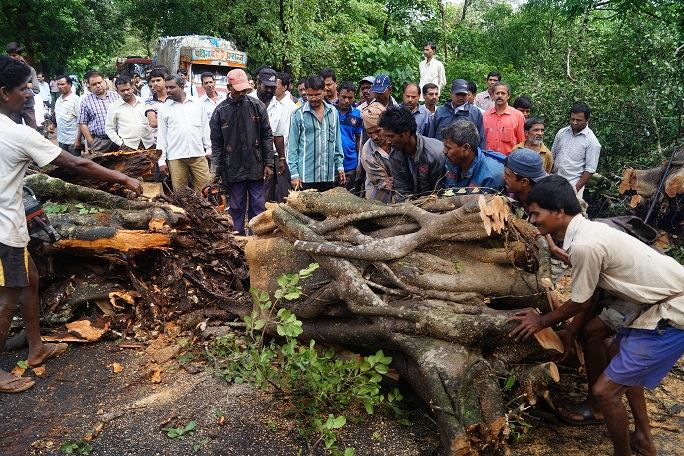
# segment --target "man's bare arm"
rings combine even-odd
[[[62,151],[58,157],[50,163],[80,174],[101,181],[121,184],[138,195],[142,194],[143,190],[141,182],[122,173],[101,166],[89,159],[71,155],[67,151]]]

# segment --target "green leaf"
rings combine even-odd
[[[333,419],[332,427],[333,429],[337,429],[342,428],[346,423],[346,417],[341,415]]]
[[[197,424],[195,420],[191,421],[186,425],[184,430],[185,432],[189,432],[193,431],[196,428]]]
[[[346,448],[344,451],[343,456],[354,456],[355,454],[355,449],[353,448]]]
[[[313,272],[319,268],[319,264],[317,263],[311,263],[305,268],[300,270],[299,272],[299,276],[303,278],[310,276]]]
[[[515,374],[511,374],[507,379],[503,389],[504,391],[508,391],[511,390],[515,383],[516,379]]]
[[[19,368],[24,369],[28,369],[29,367],[29,366],[26,360],[21,360],[16,363],[16,364]]]
[[[259,330],[263,329],[266,323],[266,321],[261,319],[257,320],[254,323],[253,329],[258,331]]]

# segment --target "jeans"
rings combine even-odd
[[[265,211],[265,202],[264,181],[260,179],[228,183],[226,186],[228,190],[229,213],[233,221],[234,230],[241,235],[245,235],[245,213],[248,209],[248,220]]]

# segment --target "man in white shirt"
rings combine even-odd
[[[1,55],[0,60],[0,351],[4,349],[7,336],[14,314],[20,305],[29,347],[27,362],[29,367],[38,367],[51,358],[67,352],[68,344],[42,343],[39,322],[40,311],[38,287],[39,276],[35,265],[28,252],[29,235],[23,204],[23,179],[28,166],[34,162],[41,167],[51,164],[64,167],[75,173],[86,175],[92,179],[120,184],[141,195],[142,189],[140,182],[119,172],[107,169],[90,160],[75,156],[63,151],[30,127],[14,123],[8,115],[20,113],[27,99],[34,94],[27,88],[32,69],[23,63]],[[28,377],[17,377],[0,369],[0,393],[18,393],[30,388],[36,383]]]
[[[165,86],[168,98],[166,102],[159,108],[158,117],[157,148],[163,152],[158,162],[160,171],[164,175],[169,174],[175,192],[187,186],[191,175],[194,190],[199,194],[204,186],[209,185],[210,179],[207,157],[211,152],[211,145],[208,120],[203,105],[197,98],[187,95],[184,90],[185,80],[179,75],[171,75],[166,77]]]
[[[210,72],[205,72],[201,74],[202,86],[206,93],[200,97],[200,99],[206,111],[208,120],[210,120],[213,113],[216,107],[221,102],[226,99],[226,94],[215,91],[215,75]]]
[[[492,108],[495,104],[494,95],[494,86],[501,81],[501,74],[497,71],[491,71],[487,76],[487,89],[481,92],[476,94],[474,104],[483,111],[487,111]]]
[[[430,83],[436,84],[440,92],[447,82],[445,72],[444,65],[434,57],[436,50],[436,44],[429,42],[424,47],[424,55],[425,59],[419,63],[420,80],[419,84],[422,93],[422,88],[425,84]]]
[[[300,105],[298,100],[292,96],[290,92],[287,88],[291,85],[291,76],[287,73],[276,73],[277,80],[276,78],[277,83],[275,93],[275,97],[281,105],[282,104],[286,109],[287,117],[285,121],[286,128],[284,134],[285,153],[287,152],[287,148],[291,115]]]
[[[573,186],[580,197],[582,197],[584,188],[597,168],[601,149],[601,145],[592,130],[588,127],[588,123],[591,111],[587,104],[579,102],[572,106],[570,116],[570,125],[559,130],[555,138],[551,149],[554,163],[554,172],[567,179]]]
[[[60,148],[67,151],[73,155],[80,155],[81,143],[81,137],[78,119],[80,112],[80,98],[72,89],[72,79],[67,75],[61,75],[56,78],[57,86],[61,94],[55,101],[55,108],[53,114],[56,125],[57,139]]]
[[[671,257],[662,254],[631,236],[602,223],[585,219],[581,214],[581,209],[573,187],[562,177],[553,175],[540,180],[529,193],[527,199],[530,222],[536,226],[542,236],[549,234],[562,241],[572,267],[572,294],[565,303],[551,312],[541,315],[533,308],[516,313],[511,319],[520,323],[509,335],[518,339],[527,338],[539,331],[576,316],[563,336],[565,351],[573,347],[578,327],[592,315],[597,290],[603,290],[618,298],[637,305],[640,309],[638,317],[621,328],[610,349],[614,355],[593,386],[592,391],[602,413],[614,448],[613,456],[629,456],[635,452],[642,455],[655,456],[657,452],[652,439],[643,388],[654,389],[668,373],[684,352],[684,267]],[[635,430],[630,436],[629,419],[623,401],[624,394],[628,398],[634,421]]]
[[[121,98],[113,102],[108,109],[105,125],[105,130],[110,140],[116,144],[122,150],[151,149],[155,141],[145,114],[145,102],[134,94],[134,88],[129,78],[124,75],[116,79],[115,86],[117,92]]]
[[[39,82],[40,94],[44,105],[48,106],[52,106],[51,99],[50,86],[45,80],[43,72],[37,72],[37,78]]]

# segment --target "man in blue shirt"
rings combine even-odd
[[[291,185],[295,190],[310,189],[325,191],[334,188],[336,175],[339,185],[345,185],[346,179],[343,163],[344,155],[342,148],[341,132],[338,114],[333,106],[324,101],[324,83],[322,78],[318,76],[312,76],[305,81],[307,101],[292,114],[288,142],[288,153],[287,160],[291,175]]]
[[[482,114],[478,108],[467,101],[468,87],[467,81],[460,79],[453,80],[451,91],[451,102],[446,103],[438,107],[435,114],[431,120],[428,129],[427,136],[442,140],[443,138],[443,130],[450,125],[459,120],[467,120],[473,123],[476,127],[479,137],[479,146],[482,150],[486,149]]]
[[[360,149],[360,142],[363,129],[363,125],[360,111],[353,107],[355,95],[355,86],[350,82],[345,81],[339,86],[338,95],[338,100],[335,106],[338,110],[344,156],[343,165],[346,178],[346,188],[351,191],[354,189],[356,177],[356,171],[358,163],[358,152]]]
[[[474,191],[493,192],[500,192],[504,186],[504,155],[493,151],[482,151],[478,146],[480,139],[476,126],[472,122],[465,120],[460,120],[451,124],[443,130],[444,154],[447,159],[445,163],[446,173],[446,188],[463,188],[478,189]]]
[[[403,95],[403,101],[402,106],[408,109],[415,116],[417,127],[417,133],[423,135],[425,134],[425,128],[431,115],[427,108],[423,105],[419,104],[420,90],[418,85],[414,83],[408,83],[404,86]]]

